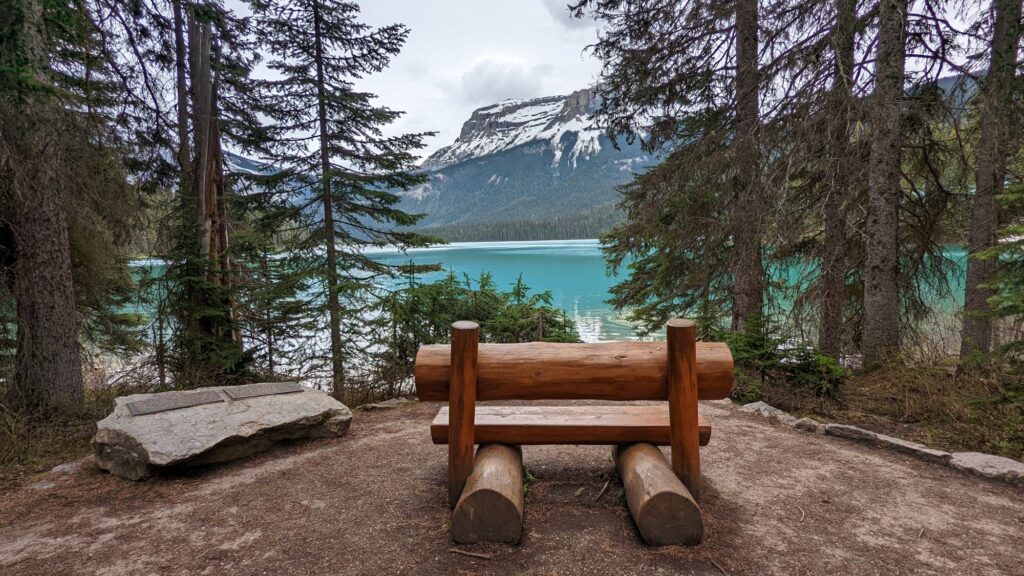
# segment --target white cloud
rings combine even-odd
[[[553,68],[549,65],[529,65],[518,59],[503,57],[488,56],[480,59],[461,75],[460,83],[462,96],[466,102],[475,105],[484,105],[507,99],[533,97],[543,95],[542,89],[544,76]]]
[[[425,154],[452,143],[474,109],[508,98],[564,94],[592,84],[597,77],[601,64],[584,48],[596,39],[596,28],[570,27],[567,9],[563,20],[560,12],[570,0],[558,0],[558,14],[552,11],[554,0],[429,0],[374,0],[359,2],[363,11],[358,19],[374,27],[402,22],[411,29],[407,44],[387,69],[357,82],[359,88],[379,95],[378,103],[407,113],[383,130],[388,135],[409,132],[436,131],[437,135],[428,139]]]

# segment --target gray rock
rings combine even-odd
[[[951,453],[930,448],[922,444],[893,437],[881,434],[876,434],[876,442],[880,445],[901,452],[909,454],[920,459],[941,464],[947,464],[951,457]]]
[[[742,411],[758,414],[772,421],[778,422],[790,426],[795,426],[799,419],[762,401],[758,401],[744,405],[739,409]]]
[[[811,418],[804,417],[799,419],[794,425],[798,429],[817,434],[825,434],[825,425]]]
[[[93,462],[93,458],[91,456],[87,456],[80,459],[55,466],[50,470],[49,475],[76,475],[81,473]]]
[[[869,431],[858,427],[838,424],[826,424],[825,429],[825,434],[865,442],[873,443],[877,446],[905,453],[924,460],[941,464],[946,464],[951,456],[948,452],[932,449],[922,444]]]
[[[357,410],[372,411],[377,410],[397,408],[412,402],[406,398],[394,398],[376,403],[362,405],[356,408]]]
[[[324,393],[308,389],[293,393],[233,399],[223,391],[226,387],[214,387],[201,390],[215,390],[224,397],[222,402],[208,403],[134,417],[127,406],[134,402],[155,398],[161,394],[139,394],[116,398],[114,412],[97,424],[98,430],[93,440],[96,461],[100,468],[127,479],[142,479],[161,469],[209,464],[240,458],[267,449],[280,440],[342,436],[347,431],[351,420],[351,410]]]
[[[29,489],[38,490],[49,490],[66,483],[81,475],[89,469],[93,462],[93,456],[87,456],[78,460],[58,465],[54,467],[40,480],[28,486]]]
[[[952,454],[949,463],[953,468],[982,476],[988,478],[1000,480],[1024,487],[1024,463],[1008,458],[976,452],[958,452]]]
[[[857,427],[853,426],[838,424],[825,424],[825,434],[855,440],[871,442],[877,440],[877,434],[873,432]]]

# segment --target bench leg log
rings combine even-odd
[[[645,544],[656,546],[680,544],[695,545],[701,541],[704,529],[700,509],[690,493],[674,472],[660,450],[651,444],[640,443],[618,446],[613,450],[617,469],[623,482],[629,509]]]
[[[519,543],[522,534],[523,504],[524,499],[523,488],[522,455],[519,447],[501,444],[485,444],[477,450],[472,472],[466,481],[465,486],[452,514],[451,521],[453,539],[459,543],[492,542]]]

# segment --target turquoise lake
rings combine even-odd
[[[425,249],[410,250],[404,253],[396,251],[376,251],[373,258],[395,264],[413,262],[420,264],[440,263],[446,271],[424,275],[419,279],[427,281],[443,278],[450,270],[461,278],[464,273],[475,281],[482,272],[490,272],[499,289],[508,290],[520,274],[532,292],[551,291],[554,305],[564,309],[575,322],[581,338],[585,341],[616,340],[635,338],[633,327],[605,302],[609,297],[609,289],[619,280],[607,274],[604,260],[597,240],[560,240],[556,241],[492,242],[457,243]]]
[[[565,310],[576,323],[581,338],[585,341],[619,340],[636,338],[632,325],[607,304],[610,289],[620,278],[608,275],[598,240],[590,240],[452,243],[448,245],[402,252],[385,250],[375,251],[374,258],[394,264],[413,262],[421,264],[440,263],[446,271],[421,276],[419,280],[428,281],[442,278],[450,269],[461,278],[464,273],[475,281],[483,271],[490,272],[499,288],[507,290],[522,272],[525,283],[535,292],[550,290],[554,305]],[[964,250],[951,246],[946,254],[960,265],[948,279],[957,297],[936,302],[937,309],[950,313],[959,307],[962,296]],[[793,282],[802,272],[795,270],[774,272],[784,284]]]
[[[461,279],[466,275],[475,283],[482,272],[490,272],[499,290],[508,290],[520,274],[533,293],[551,291],[553,305],[563,309],[576,324],[581,339],[588,342],[637,339],[632,324],[605,302],[610,298],[609,290],[622,279],[608,274],[598,239],[580,240],[457,243],[403,252],[395,250],[377,249],[370,252],[373,258],[393,264],[415,263],[422,264],[440,264],[445,271],[417,276],[417,282],[428,282],[442,278],[451,270]],[[945,255],[956,264],[947,280],[953,292],[953,298],[936,294],[928,299],[933,301],[933,308],[941,317],[948,317],[959,309],[962,303],[965,260],[963,248],[948,247]],[[809,273],[805,266],[771,270],[773,282],[791,286]],[[159,267],[159,263],[139,261],[136,267]],[[148,314],[152,312],[147,305],[139,305],[136,311]],[[652,338],[660,338],[661,334],[652,334]]]

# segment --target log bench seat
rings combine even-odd
[[[699,503],[701,488],[700,446],[708,445],[712,426],[698,413],[698,401],[727,398],[733,383],[733,358],[726,343],[696,341],[695,322],[675,318],[667,323],[665,342],[570,343],[480,343],[480,326],[463,320],[452,325],[451,345],[421,345],[415,360],[415,386],[421,401],[448,401],[429,426],[432,442],[448,446],[448,497],[452,512],[450,524],[454,542],[519,542],[523,531],[523,445],[611,445],[628,506],[644,542],[652,545],[699,544],[704,530]],[[585,400],[624,401],[666,401],[655,405],[477,405],[480,400]],[[670,446],[671,458],[667,460],[658,446]]]
[[[646,443],[661,446],[671,446],[669,411],[667,405],[649,406],[476,406],[474,438],[478,444],[499,443],[514,445],[611,445]],[[433,444],[448,444],[449,422],[449,407],[442,407],[433,421],[430,430]],[[710,442],[711,424],[702,416],[698,416],[699,445],[704,446]]]

